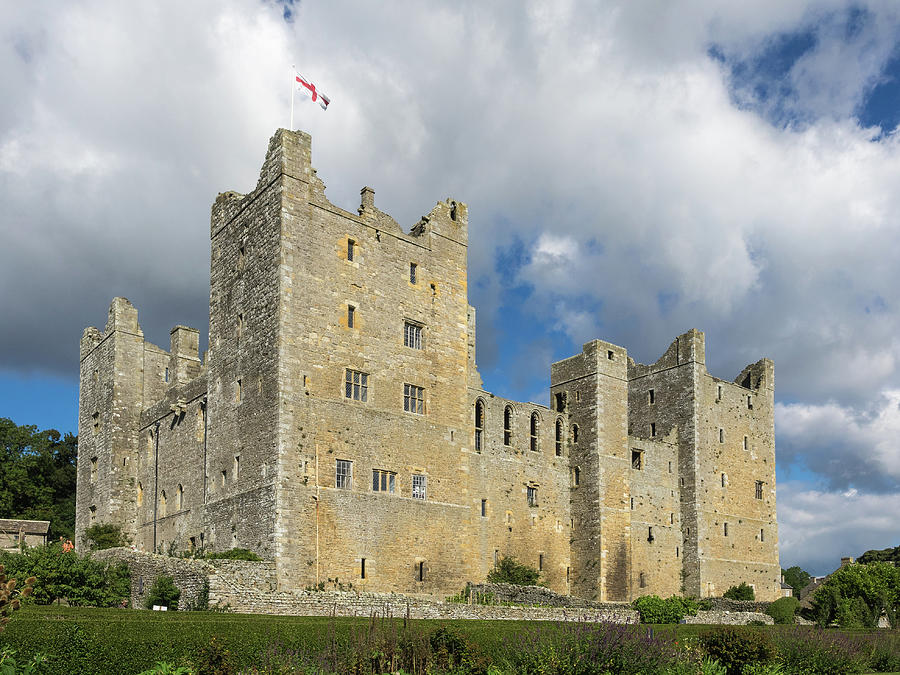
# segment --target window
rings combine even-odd
[[[668,473],[672,473],[672,463],[670,460],[668,463]]]
[[[90,482],[93,483],[95,482],[97,476],[98,464],[98,459],[96,456],[91,458],[90,463]]]
[[[336,474],[335,487],[343,489],[352,489],[352,461],[338,459],[336,462]]]
[[[169,368],[167,366],[164,370],[164,380],[167,384],[169,382],[170,378]]]
[[[232,480],[237,481],[239,476],[240,468],[240,462],[241,458],[240,455],[235,455],[233,462],[233,475]]]
[[[743,449],[746,450],[748,449],[748,436],[744,436],[743,439]]]
[[[360,565],[360,578],[365,580],[366,576],[366,560],[365,558],[361,558]]]
[[[221,485],[223,488],[226,486],[227,480],[227,470],[222,470],[221,473]]]
[[[724,430],[723,428],[719,428],[719,441],[720,443],[724,443]]]
[[[90,520],[91,523],[95,522],[96,518],[96,505],[89,506]]]
[[[670,524],[674,524],[674,512],[673,512],[671,513],[670,514]]]
[[[368,374],[358,371],[347,369],[345,380],[345,397],[349,399],[356,400],[364,402],[367,401],[367,390]]]
[[[573,484],[576,488],[580,483],[580,468],[576,465],[573,469]]]
[[[166,517],[167,497],[165,491],[161,491],[159,501],[159,517]]]
[[[555,408],[557,412],[566,412],[567,408],[567,396],[566,392],[560,392],[555,394],[554,401],[555,399]]]
[[[512,430],[512,411],[511,407],[507,406],[504,411],[504,432],[503,437],[505,446],[511,446]]]
[[[721,477],[721,487],[726,487],[727,479],[726,474],[722,472]]]
[[[764,485],[763,481],[756,481],[755,486],[755,498],[760,500],[763,499],[763,485]]]
[[[484,403],[479,399],[475,405],[475,419],[474,423],[475,429],[475,451],[481,453],[483,446],[483,440],[485,421],[485,416]]]
[[[749,410],[753,410],[752,396],[748,395],[747,398],[747,407]]]
[[[640,572],[639,575],[639,587],[644,588],[646,583],[645,581],[645,577],[644,572]]]
[[[728,524],[727,522],[723,524],[723,532],[725,537],[729,536],[728,535]]]
[[[612,350],[608,350],[607,355],[608,360],[613,360],[614,358],[614,353]]]
[[[529,486],[527,488],[527,503],[529,507],[537,507],[537,488]]]
[[[406,321],[404,328],[404,346],[405,346],[415,349],[422,349],[422,325],[408,321]]]
[[[354,258],[355,241],[351,239],[348,239],[347,244],[347,260],[353,262]]]
[[[143,504],[143,490],[142,483],[138,481],[137,485],[136,504],[140,508]]]
[[[573,443],[577,443],[578,439],[579,429],[577,424],[573,424],[572,427],[572,439]]]
[[[481,502],[481,517],[486,517],[487,515],[487,499],[482,499]]]
[[[236,323],[236,335],[238,338],[242,337],[243,327],[243,314],[238,313]]]
[[[236,380],[235,395],[235,401],[239,403],[242,399],[242,383],[241,379]]]
[[[655,437],[657,432],[656,431],[656,424],[651,422],[650,427],[650,435],[651,437]]]
[[[533,451],[538,451],[538,442],[539,420],[538,414],[536,412],[532,414],[530,422],[530,449]]]
[[[95,435],[99,433],[100,427],[100,419],[99,412],[92,413],[92,433]]]
[[[411,262],[409,268],[409,280],[411,284],[417,284],[417,264]]]
[[[557,419],[555,427],[555,452],[556,456],[561,456],[562,454],[563,424],[561,419]]]
[[[355,310],[356,308],[352,305],[347,305],[347,324],[348,328],[354,328],[355,318]]]
[[[418,581],[422,583],[425,579],[425,569],[424,565],[425,565],[424,561],[420,561],[418,564]]]
[[[655,393],[654,389],[650,389],[648,393],[648,400],[649,404],[654,404],[655,402]]]
[[[409,384],[404,384],[404,411],[419,414],[424,414],[424,388]]]
[[[760,535],[759,535],[761,543],[762,542],[764,542],[764,530],[762,529],[760,529]]]
[[[543,553],[539,553],[538,560],[538,571],[543,571],[544,554]]]
[[[246,256],[245,246],[242,242],[239,246],[238,253],[237,269],[242,270],[245,268]]]
[[[176,509],[180,511],[183,509],[183,499],[184,491],[183,487],[180,483],[177,487],[176,496]]]
[[[676,558],[678,558],[680,553],[679,547],[676,546],[676,550],[675,552]]]
[[[424,500],[426,499],[426,476],[422,474],[412,474],[412,498]]]
[[[396,474],[393,472],[375,469],[373,472],[372,488],[374,492],[387,492],[391,494],[395,492],[395,482]]]
[[[652,543],[654,540],[654,538],[652,530],[652,526],[648,526],[648,542]]]
[[[717,402],[721,401],[722,397],[722,387],[721,385],[717,385],[717,389],[716,402]]]
[[[631,497],[630,500],[630,506],[631,510],[634,510],[634,497]]]
[[[643,470],[643,451],[635,449],[632,449],[631,456],[632,468],[638,470]]]

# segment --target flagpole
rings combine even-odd
[[[293,132],[294,130],[293,122],[294,104],[294,97],[296,73],[295,65],[292,64],[291,87],[291,105],[290,122],[290,126],[289,130]]]

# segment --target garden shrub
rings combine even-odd
[[[181,593],[170,576],[160,575],[155,581],[145,600],[145,605],[146,609],[152,609],[155,605],[168,607],[169,610],[177,610]]]
[[[237,664],[233,655],[214,635],[208,644],[201,648],[194,660],[194,675],[233,675],[238,672]]]
[[[766,609],[766,613],[773,618],[776,624],[793,624],[795,615],[800,603],[794,596],[781,598],[769,604]]]
[[[699,638],[700,644],[710,658],[714,659],[726,668],[728,675],[741,675],[743,669],[746,665],[761,662],[767,662],[773,659],[775,651],[768,633],[750,629],[742,629],[729,626],[718,628],[702,633]]]
[[[640,614],[641,623],[660,624],[672,624],[679,623],[686,615],[696,615],[698,608],[698,603],[692,599],[678,596],[672,596],[666,600],[654,595],[640,597],[633,601],[632,605]]]
[[[502,556],[487,576],[488,583],[504,583],[518,585],[536,585],[540,576],[540,572],[526,564],[518,562],[514,557],[508,556]]]
[[[36,577],[32,597],[37,604],[45,605],[64,598],[70,605],[79,606],[114,607],[119,606],[130,597],[130,572],[124,563],[110,563],[92,560],[89,556],[82,556],[73,551],[64,552],[58,541],[47,545],[26,548],[23,553],[10,553],[0,552],[0,564],[4,565],[9,575],[19,578]]]
[[[751,601],[755,600],[755,593],[753,587],[744,582],[738,585],[730,587],[723,595],[723,597],[734,600],[743,601]]]
[[[111,523],[98,523],[86,529],[84,534],[89,546],[90,550],[103,550],[111,548],[127,546],[131,543],[131,539],[124,534],[120,525]]]
[[[222,559],[233,560],[256,561],[260,561],[262,560],[260,556],[246,548],[234,548],[223,552],[208,553],[203,556],[204,559]]]
[[[802,673],[806,675],[841,675],[865,672],[868,668],[868,661],[871,648],[870,640],[861,639],[838,632],[797,627],[791,630],[773,632],[779,660],[787,673]]]

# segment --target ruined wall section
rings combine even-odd
[[[699,522],[697,504],[698,425],[696,392],[702,375],[705,371],[705,337],[701,331],[691,330],[675,339],[661,357],[653,364],[645,365],[630,361],[628,372],[629,430],[636,439],[651,440],[673,436],[677,439],[678,455],[676,473],[678,492],[680,498],[679,513],[683,546],[679,552],[681,569],[679,587],[685,594],[700,597],[701,591],[700,554],[698,536],[702,523]]]
[[[92,327],[86,329],[81,341],[79,411],[79,441],[76,501],[76,546],[84,548],[84,530],[95,523],[119,523],[127,535],[133,536],[136,528],[136,516],[134,506],[134,463],[139,421],[143,398],[144,358],[145,345],[136,310],[127,299],[119,297],[112,300],[104,332]]]
[[[466,207],[451,200],[439,203],[407,234],[374,206],[374,191],[363,188],[358,215],[331,205],[310,162],[309,135],[280,130],[272,141],[281,163],[283,237],[280,269],[279,346],[281,400],[279,418],[278,546],[279,583],[295,589],[336,578],[357,588],[428,593],[461,586],[471,578],[476,545],[471,535],[472,501],[468,478],[470,446],[466,396],[467,367]],[[422,414],[405,410],[405,386],[417,387],[424,394]],[[365,375],[365,400],[361,400],[361,382],[346,396],[347,372]],[[373,490],[373,473],[393,477],[394,491]],[[336,480],[337,461],[348,462],[353,478],[339,487]],[[406,345],[407,323],[418,327],[419,345]],[[413,480],[424,480],[425,500],[413,495]]]
[[[571,515],[574,520],[571,549],[572,567],[571,593],[586,599],[604,601],[624,601],[630,599],[631,555],[631,531],[630,488],[631,468],[627,434],[627,351],[608,342],[596,340],[584,345],[582,353],[551,365],[551,400],[555,402],[562,396],[566,401],[570,427],[578,425],[580,441],[571,445],[570,460],[573,471],[577,467],[580,474],[580,486],[572,491]]]
[[[271,142],[256,189],[245,196],[232,192],[218,195],[211,214],[210,350],[208,360],[207,450],[205,467],[208,529],[205,543],[208,549],[223,550],[235,547],[247,547],[266,557],[274,556],[275,484],[277,460],[278,408],[280,399],[279,362],[279,270],[282,243],[281,220],[282,187],[279,148]]]
[[[480,451],[470,456],[471,486],[471,507],[478,544],[474,581],[483,581],[499,556],[511,556],[541,571],[541,581],[557,593],[569,593],[570,566],[569,539],[571,535],[569,502],[574,476],[570,473],[569,456],[571,437],[567,414],[537,404],[517,402],[495,396],[479,388],[469,388],[470,423],[468,433],[474,440],[477,404],[483,405]],[[532,443],[531,419],[537,415],[536,443]],[[560,439],[557,445],[557,421],[560,427]],[[529,488],[534,499],[529,503]]]
[[[776,600],[780,595],[780,576],[775,491],[774,402],[774,367],[770,360],[764,359],[745,369],[733,383],[706,374],[702,376],[698,393],[700,427],[698,457],[698,511],[701,523],[701,593],[706,596],[719,596],[731,586],[746,582],[755,587],[757,600]]]

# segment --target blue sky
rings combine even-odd
[[[709,372],[729,380],[763,355],[776,361],[779,534],[783,565],[801,564],[815,574],[831,571],[841,555],[900,544],[900,530],[889,516],[900,507],[900,265],[900,137],[900,9],[888,2],[690,3],[573,2],[421,3],[268,2],[237,0],[139,5],[83,0],[6,7],[0,41],[0,317],[0,415],[44,428],[76,431],[78,338],[86,325],[102,326],[111,297],[122,294],[136,304],[147,339],[167,347],[170,326],[184,323],[208,330],[208,210],[218,191],[251,189],[270,134],[288,121],[290,63],[332,97],[328,112],[297,100],[295,124],[313,134],[313,160],[334,204],[354,210],[362,184],[375,187],[377,204],[408,228],[449,194],[470,204],[470,301],[478,311],[478,363],[488,389],[512,398],[545,401],[550,364],[596,336],[624,346],[637,361],[654,361],[677,335],[693,327],[706,331]]]

